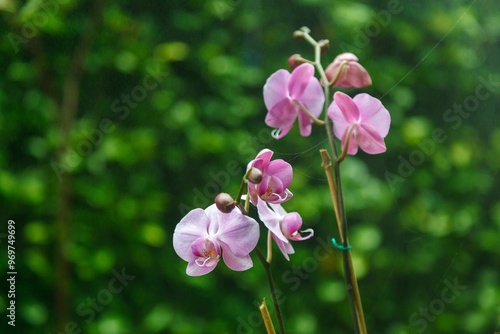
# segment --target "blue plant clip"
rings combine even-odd
[[[347,245],[347,246],[340,245],[336,242],[335,238],[332,238],[331,241],[335,248],[336,248],[342,251],[348,250],[352,248],[351,245]]]

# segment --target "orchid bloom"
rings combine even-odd
[[[247,167],[247,171],[252,167],[261,171],[262,175],[262,179],[260,183],[256,184],[248,180],[248,191],[250,198],[252,204],[257,205],[259,198],[264,201],[271,203],[280,203],[290,199],[293,195],[288,189],[293,177],[293,170],[290,164],[281,159],[278,159],[271,161],[271,158],[274,152],[268,149],[264,149],[259,152],[255,159],[250,162]]]
[[[314,76],[314,68],[312,64],[305,63],[296,67],[291,74],[286,70],[282,69],[277,71],[270,76],[267,80],[263,90],[264,100],[268,112],[265,119],[267,125],[278,129],[278,131],[273,131],[273,138],[278,139],[283,137],[290,131],[296,118],[298,118],[300,133],[305,137],[310,135],[312,127],[312,117],[317,118],[321,113],[325,100],[321,86],[318,80]]]
[[[386,148],[384,140],[389,130],[391,119],[390,115],[387,109],[382,105],[381,101],[365,93],[356,95],[353,99],[347,95],[341,92],[334,93],[334,99],[328,109],[328,116],[333,120],[333,128],[335,136],[342,141],[342,147],[345,147],[346,140],[348,140],[347,154],[354,155],[357,153],[359,147],[368,154],[376,154],[385,152]]]
[[[297,212],[287,213],[280,204],[269,204],[259,200],[257,206],[259,217],[267,228],[269,229],[269,232],[286,259],[289,260],[289,254],[293,254],[294,250],[289,240],[300,241],[308,239],[312,237],[314,233],[312,229],[307,229],[300,232],[303,233],[309,233],[303,237],[298,230],[302,227],[302,218]]]
[[[369,74],[363,66],[358,63],[358,59],[353,53],[342,53],[335,58],[333,62],[329,64],[325,70],[326,76],[330,83],[334,81],[331,86],[336,87],[352,88],[353,87],[360,88],[368,86],[372,84],[372,82]]]
[[[199,276],[209,273],[215,268],[221,257],[229,268],[236,271],[242,271],[251,268],[253,264],[249,254],[256,246],[259,238],[259,225],[254,219],[245,215],[237,208],[228,213],[224,213],[218,210],[215,203],[206,209],[195,209],[191,211],[179,222],[174,231],[173,244],[175,252],[184,260],[188,262],[186,273],[191,276]]]

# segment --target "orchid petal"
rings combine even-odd
[[[323,89],[320,84],[317,78],[313,77],[308,84],[300,98],[300,100],[307,109],[313,116],[318,117],[321,113],[323,109],[325,98],[323,91]]]
[[[356,137],[358,143],[362,150],[369,154],[377,154],[382,153],[386,151],[386,147],[383,139],[377,131],[372,127],[366,124],[362,124],[358,130]]]
[[[291,75],[288,71],[282,69],[277,71],[270,76],[267,80],[264,86],[263,91],[264,101],[267,109],[270,110],[278,103],[283,100],[289,97],[287,86],[290,79]]]
[[[260,233],[258,223],[252,218],[242,214],[240,210],[236,209],[233,210],[229,213],[223,213],[218,210],[214,204],[205,210],[210,218],[214,220],[220,219],[219,228],[217,232],[213,235],[216,239],[230,248],[231,252],[238,256],[246,255],[254,249],[258,241]]]
[[[230,248],[226,247],[222,242],[222,250],[223,248],[222,256],[225,264],[231,269],[237,271],[243,271],[248,269],[253,266],[253,262],[248,254],[244,255],[238,256],[232,252]]]
[[[388,133],[390,125],[391,119],[390,115],[387,109],[382,105],[381,101],[365,93],[362,93],[355,96],[353,100],[358,106],[360,110],[363,110],[362,116],[363,123],[371,125],[377,132],[381,137],[385,137]]]
[[[308,63],[304,63],[295,68],[292,73],[289,82],[288,87],[289,93],[291,98],[296,99],[300,99],[310,81],[313,77],[314,73],[314,66]]]
[[[278,247],[284,256],[286,260],[290,261],[289,254],[293,254],[295,253],[293,247],[288,241],[286,242],[283,241],[278,238],[275,234],[270,231],[268,232],[271,233],[271,234]]]
[[[186,274],[190,276],[200,276],[208,273],[214,270],[216,266],[200,266],[194,261],[190,262],[189,262],[186,270]]]
[[[269,208],[267,203],[263,201],[258,201],[257,206],[258,214],[260,219],[269,230],[279,239],[288,244],[288,240],[283,233],[280,226],[280,221],[281,217],[274,212]]]
[[[284,188],[287,188],[290,184],[292,180],[293,176],[293,169],[291,165],[287,162],[281,159],[278,159],[271,161],[267,167],[266,172],[268,174],[279,179],[281,182]]]
[[[300,108],[288,99],[283,99],[275,105],[270,110],[267,114],[265,120],[266,125],[279,128],[292,125],[297,117]]]
[[[191,211],[179,222],[174,231],[173,240],[173,246],[175,251],[179,257],[188,262],[194,259],[195,257],[192,252],[191,247],[192,243],[196,241],[200,237],[208,235],[208,227],[210,224],[210,220],[203,209],[195,209]]]
[[[342,113],[346,121],[350,123],[355,123],[359,121],[360,116],[360,112],[356,104],[347,94],[340,92],[336,92],[334,95],[334,102],[338,107]]]
[[[281,225],[281,229],[284,235],[288,238],[299,230],[302,225],[302,220],[301,216],[297,213],[295,212],[291,212],[293,213],[288,213],[282,218]]]

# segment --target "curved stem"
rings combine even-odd
[[[341,155],[336,159],[338,164],[339,163],[342,162],[347,154],[348,150],[348,147],[351,135],[354,128],[354,125],[352,125],[348,128],[347,132],[346,137],[344,141],[344,144],[342,148]]]
[[[301,109],[315,124],[320,125],[324,125],[325,123],[317,118],[309,112],[309,110],[305,107],[301,101],[297,100],[293,100],[293,102],[297,104]]]
[[[264,267],[265,271],[272,297],[276,315],[278,322],[280,330],[280,334],[286,334],[286,332],[281,311],[277,297],[273,279],[272,276],[270,265],[266,260],[266,259],[262,253],[258,248],[255,248],[255,252],[256,252],[259,259]]]

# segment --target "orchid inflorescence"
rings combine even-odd
[[[176,252],[182,259],[188,262],[186,273],[191,276],[197,276],[207,274],[215,268],[221,257],[229,268],[236,271],[242,271],[251,268],[253,264],[249,254],[256,247],[260,234],[259,226],[256,220],[247,215],[248,211],[238,204],[226,193],[222,193],[217,196],[215,203],[204,210],[198,208],[191,211],[182,219],[175,229],[173,245]],[[292,180],[293,172],[291,165],[281,159],[271,160],[273,153],[270,149],[263,149],[248,165],[247,170],[241,186],[247,185],[248,195],[239,196],[257,207],[259,217],[268,231],[269,237],[275,240],[279,248],[287,260],[295,252],[289,241],[298,241],[307,239],[313,236],[313,229],[306,229],[307,236],[303,237],[299,231],[302,225],[302,218],[297,212],[287,213],[280,204],[292,198],[293,194],[288,188]]]
[[[296,53],[287,59],[291,70],[279,69],[268,78],[263,88],[264,103],[267,109],[265,123],[272,128],[272,136],[278,140],[288,135],[297,119],[300,134],[305,137],[311,135],[313,124],[325,127],[331,151],[334,157],[333,162],[325,149],[320,150],[322,165],[326,173],[342,245],[333,242],[338,249],[343,251],[344,271],[356,333],[366,333],[362,307],[347,240],[347,225],[343,205],[339,165],[347,155],[356,155],[359,148],[370,155],[386,152],[385,138],[389,130],[391,119],[389,112],[378,99],[363,92],[352,97],[340,91],[335,92],[330,104],[330,88],[361,88],[371,85],[372,81],[368,71],[358,62],[358,58],[352,53],[341,53],[324,69],[320,62],[321,54],[330,46],[327,40],[314,41],[308,28],[304,27],[294,33],[295,38],[304,39],[315,48],[315,60],[309,60]],[[285,331],[269,267],[272,259],[272,239],[287,261],[294,252],[291,241],[301,241],[313,237],[313,229],[308,229],[299,232],[302,226],[302,217],[296,212],[287,213],[281,204],[294,197],[289,189],[293,176],[292,165],[281,159],[272,160],[273,152],[267,148],[260,151],[254,159],[248,163],[237,197],[233,199],[229,194],[222,193],[217,196],[214,204],[205,209],[198,208],[191,211],[181,220],[175,229],[173,243],[176,253],[188,263],[186,273],[191,276],[199,276],[212,272],[221,258],[231,270],[242,271],[251,268],[253,264],[249,254],[255,249],[265,268],[274,302],[281,333]],[[260,234],[259,223],[249,215],[250,204],[256,207],[260,219],[267,231],[267,258],[256,248]],[[340,155],[337,149],[334,136],[340,141]],[[319,74],[319,79],[315,77],[315,69]]]

